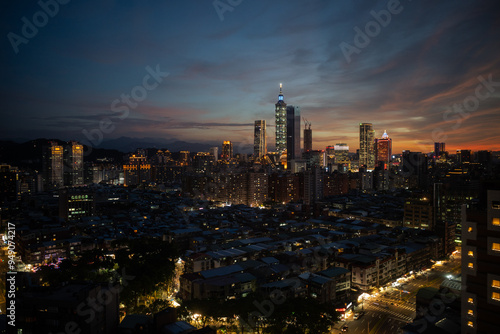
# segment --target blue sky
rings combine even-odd
[[[8,33],[23,37],[23,17],[32,23],[42,9],[36,1],[2,3],[1,102],[1,139],[46,137],[66,139],[86,139],[81,131],[98,129],[101,121],[112,121],[112,130],[102,134],[104,140],[125,136],[219,143],[226,140],[251,144],[254,119],[265,119],[268,123],[267,133],[269,149],[274,149],[274,109],[281,81],[286,103],[301,106],[302,116],[312,123],[314,148],[321,149],[328,145],[345,142],[354,150],[359,147],[359,122],[373,122],[377,138],[386,130],[393,139],[394,151],[404,150],[431,151],[433,141],[445,141],[448,149],[500,149],[500,13],[500,3],[493,1],[307,1],[219,0],[231,9],[219,14],[212,1],[73,1],[58,5],[58,12],[41,24],[36,34],[14,48]],[[148,67],[170,73],[122,118],[110,109],[113,101],[142,87]],[[347,60],[340,46],[344,42],[355,48],[356,27],[366,33],[367,23],[373,37]],[[370,12],[388,11],[388,6],[395,11],[383,27]]]

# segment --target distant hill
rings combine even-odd
[[[0,163],[5,163],[13,166],[38,170],[42,170],[42,160],[44,149],[49,147],[51,142],[56,142],[61,145],[67,142],[57,139],[49,139],[41,138],[21,143],[17,143],[13,141],[0,141]],[[97,159],[107,158],[115,162],[121,163],[123,160],[124,153],[117,150],[98,148],[94,148],[89,151],[85,145],[85,152],[91,152],[84,156],[84,161],[93,162],[97,161]]]
[[[84,162],[95,162],[99,159],[107,158],[114,162],[122,163],[127,153],[135,152],[138,148],[149,149],[149,154],[153,153],[156,149],[167,149],[171,152],[185,151],[194,152],[208,152],[211,146],[218,146],[220,151],[220,147],[222,143],[217,144],[213,143],[192,143],[184,141],[153,138],[140,138],[120,137],[120,138],[104,141],[97,147],[92,147],[90,150],[85,144],[85,151]],[[54,139],[38,138],[40,139],[29,140],[21,143],[13,140],[0,140],[0,163],[5,163],[14,166],[42,170],[42,159],[44,148],[49,146],[52,141],[59,143],[61,145],[67,142],[58,139]],[[233,145],[235,149],[235,153],[248,153],[252,152],[253,146],[249,145],[240,146],[236,141]]]
[[[217,146],[217,144],[203,143],[193,143],[175,140],[169,140],[158,138],[140,138],[120,137],[120,138],[103,141],[99,146],[100,148],[115,149],[126,153],[133,152],[139,148],[148,148],[167,149],[172,152],[180,151],[184,151],[184,150],[192,152],[208,151],[210,147]]]

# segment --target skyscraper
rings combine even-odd
[[[371,123],[360,123],[360,139],[359,162],[359,166],[365,166],[368,170],[373,170],[375,166],[374,141],[375,132]]]
[[[295,160],[301,158],[300,137],[300,108],[297,106],[286,106],[286,137],[287,161]]]
[[[335,149],[334,145],[330,145],[332,146],[327,146],[325,150],[326,160],[325,164],[328,169],[328,171],[332,171],[333,166],[335,163]]]
[[[280,93],[278,98],[278,102],[275,105],[275,123],[276,145],[276,151],[281,154],[287,147],[287,134],[286,121],[287,123],[286,114],[286,103],[284,102],[284,98],[282,92],[282,85],[280,82]]]
[[[307,152],[312,150],[312,134],[311,123],[306,121],[305,120],[304,137],[304,152]]]
[[[56,142],[51,142],[50,152],[49,177],[50,182],[51,186],[58,188],[64,186],[64,151],[63,146],[58,145]]]
[[[434,145],[434,153],[435,159],[439,159],[444,153],[445,155],[445,143],[443,142],[435,142]]]
[[[392,140],[388,135],[386,131],[385,130],[383,135],[381,139],[375,139],[375,143],[374,145],[375,149],[376,165],[380,162],[386,163],[388,164],[390,162],[392,153]]]
[[[75,186],[84,185],[84,177],[83,172],[84,174],[83,157],[83,145],[73,141],[71,144],[71,153],[70,157],[71,167],[71,185]]]
[[[218,148],[216,145],[215,147],[211,147],[209,150],[209,153],[214,157],[214,161],[217,162],[218,160]]]
[[[335,155],[335,163],[338,164],[346,164],[350,163],[349,156],[349,146],[345,143],[338,143],[334,145]]]
[[[233,157],[233,146],[231,141],[223,141],[222,150],[222,154],[221,159],[224,160],[228,161],[229,160]]]
[[[263,157],[263,156],[267,154],[266,128],[266,121],[264,120],[256,120],[255,122],[254,133],[254,158],[258,158],[259,159]]]

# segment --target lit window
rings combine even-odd
[[[500,288],[500,281],[498,280],[492,280],[492,287],[496,288]]]
[[[468,321],[468,326],[470,327],[474,327],[473,324],[473,322],[472,321]]]
[[[474,304],[472,303],[474,303],[473,298],[469,297],[468,299],[468,303]]]
[[[471,228],[473,227],[468,227],[468,232],[471,233],[473,229]]]
[[[468,315],[473,316],[474,315],[473,310],[469,309],[468,311]]]
[[[468,251],[468,256],[473,257],[474,255],[473,251]]]
[[[468,268],[473,269],[474,265],[473,267],[473,263],[469,263],[468,266]]]
[[[492,299],[499,301],[500,301],[500,293],[498,292],[493,292],[492,295]]]
[[[496,226],[500,226],[500,218],[492,218],[492,225]]]
[[[500,243],[496,243],[494,241],[492,244],[492,250],[496,251],[500,251]]]

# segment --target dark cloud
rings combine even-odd
[[[361,2],[293,1],[258,1],[244,1],[225,14],[222,22],[212,3],[155,1],[131,2],[68,3],[26,44],[19,45],[20,52],[15,55],[7,37],[2,41],[0,93],[1,130],[5,137],[29,137],[48,132],[68,136],[96,126],[101,119],[114,116],[110,109],[112,101],[142,85],[148,65],[172,73],[131,110],[128,118],[116,121],[116,127],[110,138],[126,135],[170,137],[216,141],[226,138],[243,143],[253,140],[253,121],[258,118],[267,120],[270,150],[273,142],[274,109],[280,81],[284,84],[285,102],[301,106],[302,115],[312,123],[315,148],[346,141],[354,151],[358,146],[359,122],[372,122],[378,136],[386,129],[393,140],[396,152],[405,149],[424,150],[436,129],[443,129],[449,149],[463,147],[500,149],[496,125],[500,123],[500,87],[494,86],[495,91],[455,128],[456,121],[445,117],[446,111],[475,93],[479,75],[500,83],[500,45],[498,41],[500,26],[500,3],[496,1],[401,1],[402,10],[364,47],[348,63],[339,46],[343,42],[354,44],[355,26],[364,29],[367,23],[374,20],[371,11],[378,12],[387,8],[387,0]],[[23,16],[29,17],[40,8],[35,3],[5,3],[0,26],[4,37],[10,32],[20,33]]]

